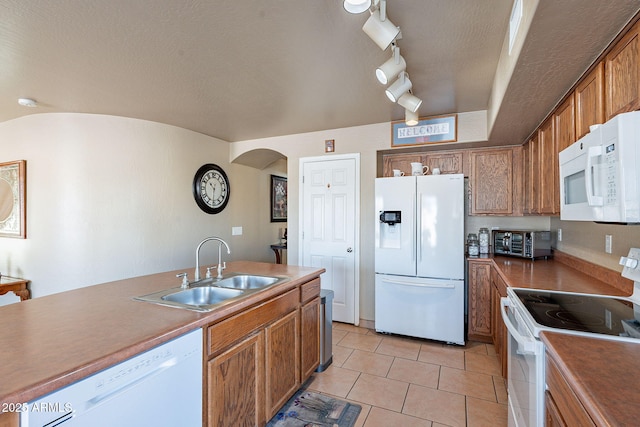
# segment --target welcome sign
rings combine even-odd
[[[424,118],[420,119],[417,125],[408,127],[404,121],[392,122],[392,147],[396,147],[434,143],[453,142],[457,141],[457,115],[452,115]]]

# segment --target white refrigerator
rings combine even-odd
[[[464,345],[464,176],[460,174],[436,175],[378,178],[375,183],[375,206],[376,216],[375,239],[375,328],[378,332],[398,334]]]

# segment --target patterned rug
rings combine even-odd
[[[266,427],[352,427],[354,424],[361,410],[361,406],[327,396],[301,389],[292,397],[268,423]]]

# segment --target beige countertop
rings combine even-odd
[[[225,273],[236,272],[290,277],[290,281],[279,284],[207,313],[203,313],[133,300],[132,298],[181,285],[175,274],[186,270],[179,270],[122,280],[73,290],[0,307],[1,327],[0,332],[0,403],[26,402],[69,384],[187,332],[236,313],[267,298],[284,292],[321,274],[324,269],[244,261],[228,262]]]

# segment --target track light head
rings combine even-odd
[[[408,126],[414,126],[418,124],[419,122],[419,117],[417,112],[413,112],[407,109],[405,109],[405,124]]]
[[[372,12],[370,16],[363,26],[363,30],[382,50],[386,50],[393,41],[397,38],[400,33],[400,29],[393,24],[389,19],[381,20],[380,10],[377,9]]]
[[[407,92],[412,88],[412,84],[408,77],[407,72],[402,72],[396,81],[387,88],[385,92],[388,98],[393,102],[397,102],[400,97]]]
[[[406,109],[412,112],[417,112],[423,101],[409,92],[407,92],[398,97],[397,103]]]
[[[357,14],[367,11],[371,6],[371,0],[344,0],[343,6],[346,11],[353,14]]]
[[[381,84],[388,84],[391,78],[397,76],[406,69],[406,62],[404,58],[399,55],[399,48],[395,47],[394,50],[394,55],[388,60],[383,64],[376,69],[376,76],[378,80]]]

